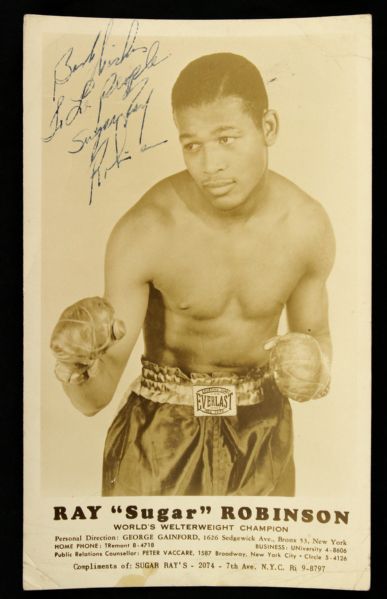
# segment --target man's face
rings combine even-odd
[[[235,97],[224,97],[209,104],[184,108],[176,111],[175,118],[181,141],[185,163],[189,172],[205,197],[217,210],[228,210],[242,206],[261,180],[267,168],[267,146],[262,129],[258,128],[252,118],[246,111],[242,99]]]

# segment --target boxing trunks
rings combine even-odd
[[[267,371],[267,366],[251,370],[245,375],[214,373],[210,374],[192,373],[189,377],[178,368],[157,365],[143,358],[141,375],[109,428],[105,444],[103,470],[103,496],[171,495],[272,495],[293,496],[295,491],[295,477],[293,455],[293,431],[291,407],[288,399],[282,396]]]

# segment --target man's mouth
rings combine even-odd
[[[223,195],[229,192],[235,183],[235,179],[217,179],[215,180],[205,180],[202,185],[211,195],[218,196]]]

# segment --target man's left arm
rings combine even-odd
[[[304,401],[325,395],[329,389],[330,369],[332,349],[329,325],[328,302],[326,282],[333,265],[335,252],[334,235],[328,218],[321,206],[315,203],[309,217],[300,223],[299,238],[302,242],[302,253],[304,264],[303,274],[290,296],[286,305],[289,331],[287,335],[275,338],[273,342],[265,345],[266,349],[270,349],[274,377],[279,388],[287,396],[298,401]]]
[[[294,332],[301,333],[313,336],[318,342],[323,353],[330,362],[332,357],[332,348],[329,323],[328,304],[328,296],[326,286],[326,279],[322,274],[308,273],[301,280],[287,303],[287,316],[289,332]]]
[[[333,231],[327,215],[320,205],[315,203],[310,215],[303,223],[303,228],[307,230],[304,237],[304,249],[305,271],[289,298],[286,305],[289,331],[312,335],[319,343],[324,354],[331,360],[332,351],[329,326],[328,299],[326,283],[334,262],[335,252],[335,243]]]

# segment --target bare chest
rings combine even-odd
[[[185,235],[172,236],[160,259],[153,284],[162,294],[166,307],[174,312],[186,313],[197,319],[209,319],[232,313],[245,319],[265,318],[278,313],[286,302],[302,273],[302,265],[299,256],[285,236],[266,234],[260,237],[252,234],[214,237],[187,231]]]

